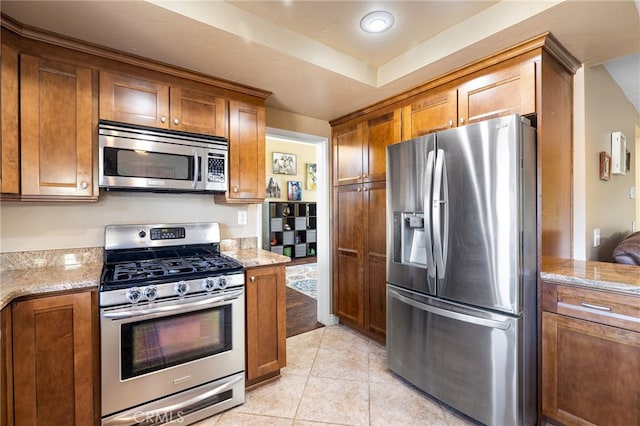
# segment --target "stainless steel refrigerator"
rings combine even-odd
[[[536,156],[535,131],[522,116],[512,115],[424,136],[387,147],[387,360],[390,369],[430,395],[479,422],[489,425],[534,425],[537,419],[536,332],[537,239],[536,222]]]

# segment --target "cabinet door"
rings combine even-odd
[[[386,146],[401,141],[401,109],[395,110],[369,119],[364,123],[363,136],[363,145],[364,149],[363,154],[364,167],[362,177],[364,182],[379,181],[384,181],[386,176]]]
[[[635,425],[640,417],[640,388],[638,384],[638,372],[640,372],[640,333],[546,312],[542,313],[543,338],[542,349],[543,414],[567,425],[579,425],[590,424],[618,426]]]
[[[255,384],[261,378],[277,375],[286,364],[286,301],[284,267],[279,265],[272,267],[255,268],[246,270],[246,315],[247,385]]]
[[[229,114],[230,118],[229,131],[229,190],[224,201],[232,203],[236,202],[245,203],[249,202],[258,203],[265,201],[265,108],[260,106],[232,100],[229,103]]]
[[[334,240],[333,297],[333,311],[339,317],[361,328],[364,328],[364,284],[363,269],[365,221],[362,185],[337,186],[334,190]]]
[[[164,84],[123,75],[112,74],[107,72],[100,72],[100,79],[99,114],[101,119],[139,125],[169,129],[169,87]]]
[[[226,119],[226,99],[205,92],[174,87],[170,87],[170,109],[171,113],[170,128],[176,130],[194,133],[225,137],[227,136]]]
[[[1,95],[0,99],[1,109],[0,168],[0,192],[6,194],[18,194],[20,189],[19,141],[18,102],[19,97],[18,54],[16,50],[6,45],[1,45]]]
[[[457,125],[457,89],[451,89],[444,90],[438,89],[433,89],[424,94],[404,107],[402,116],[403,126],[403,140],[412,139],[426,134],[448,129]]]
[[[54,424],[59,425],[76,425],[81,426],[94,424],[94,409],[93,350],[94,345],[92,331],[94,322],[97,318],[97,313],[92,311],[92,292],[81,292],[72,294],[47,297],[12,303],[13,328],[14,404],[16,425]]]
[[[365,241],[364,276],[366,305],[365,310],[365,321],[368,331],[380,336],[384,337],[386,328],[386,189],[386,182],[377,182],[364,185],[364,200],[366,212],[366,220],[364,236]]]
[[[94,151],[92,105],[92,70],[84,67],[21,55],[21,82],[20,101],[21,123],[21,158],[22,196],[39,196],[97,197],[97,190],[94,196],[93,167]]]
[[[482,75],[462,85],[458,91],[458,110],[459,124],[462,125],[516,113],[523,115],[535,113],[535,62],[527,62],[514,65],[509,63],[499,64],[482,71]]]
[[[363,142],[362,123],[348,123],[334,128],[332,132],[333,156],[333,182],[334,186],[358,183],[362,182],[363,164],[363,159],[362,148]]]

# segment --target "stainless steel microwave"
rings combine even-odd
[[[158,192],[223,192],[227,190],[228,142],[225,138],[127,125],[119,123],[100,121],[99,126],[99,187],[109,190],[136,190]]]

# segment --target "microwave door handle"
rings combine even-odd
[[[192,185],[193,189],[197,188],[199,173],[200,175],[200,167],[198,154],[196,148],[193,149],[194,163],[194,176]]]

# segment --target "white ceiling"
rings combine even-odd
[[[267,100],[268,106],[326,120],[333,119],[386,98],[470,62],[549,30],[582,64],[595,65],[623,58],[619,63],[607,64],[607,68],[640,112],[640,7],[637,1],[560,1],[550,0],[462,1],[214,1],[196,0],[170,1],[1,1],[0,11],[21,23],[50,31],[273,92]],[[395,15],[395,25],[385,34],[366,34],[359,29],[359,21],[368,11],[386,9]]]

